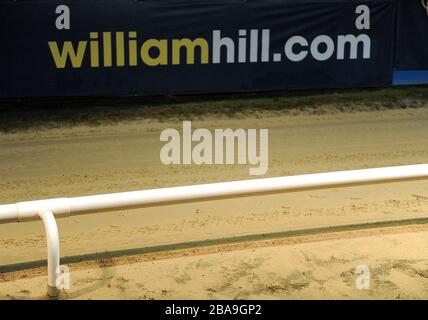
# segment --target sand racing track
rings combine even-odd
[[[293,193],[133,210],[59,219],[63,262],[70,265],[72,288],[60,298],[86,299],[219,298],[350,298],[386,298],[391,299],[428,298],[428,180]],[[191,184],[248,179],[248,166],[163,166],[159,160],[159,132],[168,127],[180,127],[180,121],[163,122],[143,120],[96,126],[79,126],[61,129],[31,130],[0,135],[0,194],[1,204],[33,199],[106,193]],[[276,176],[421,163],[428,163],[428,108],[317,114],[266,114],[225,119],[213,116],[193,121],[194,127],[215,128],[269,128],[269,176]],[[43,298],[46,290],[45,243],[42,222],[0,225],[0,299],[24,299]],[[372,274],[370,290],[356,290],[354,269],[359,265],[368,265]]]

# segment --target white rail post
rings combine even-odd
[[[49,297],[57,297],[59,294],[58,279],[60,271],[60,250],[59,237],[57,225],[54,215],[51,211],[42,211],[38,214],[42,220],[44,224],[46,237],[47,241],[48,265],[48,290],[47,292]]]

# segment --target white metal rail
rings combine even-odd
[[[88,196],[68,198],[60,198],[21,202],[13,204],[0,205],[0,223],[23,222],[42,218],[46,231],[48,247],[48,295],[53,296],[58,295],[59,290],[58,278],[60,274],[59,267],[60,256],[59,251],[59,237],[55,217],[65,217],[75,214],[84,214],[151,206],[159,206],[177,203],[203,201],[217,199],[240,197],[254,195],[308,190],[309,189],[322,189],[334,187],[424,179],[428,179],[428,164],[413,165],[322,173],[283,177],[257,179],[176,187]]]

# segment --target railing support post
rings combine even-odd
[[[48,256],[47,260],[48,264],[48,288],[47,293],[49,297],[57,297],[59,294],[59,286],[58,279],[60,272],[60,252],[59,237],[57,225],[54,215],[51,211],[43,211],[39,213],[40,218],[43,220],[47,242],[47,250]]]

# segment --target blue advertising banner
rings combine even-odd
[[[152,0],[143,1],[123,0],[19,1],[15,2],[2,0],[0,4],[0,97],[49,96],[116,96],[281,90],[297,88],[330,88],[383,86],[392,84],[396,7],[396,0],[370,0],[366,1],[342,0]]]
[[[425,35],[428,30],[428,0],[397,0],[397,19],[396,30],[397,28],[395,55],[395,68],[393,80],[393,85],[409,85],[428,84],[428,37]]]
[[[399,70],[428,70],[428,0],[398,0],[397,29],[395,67]]]

